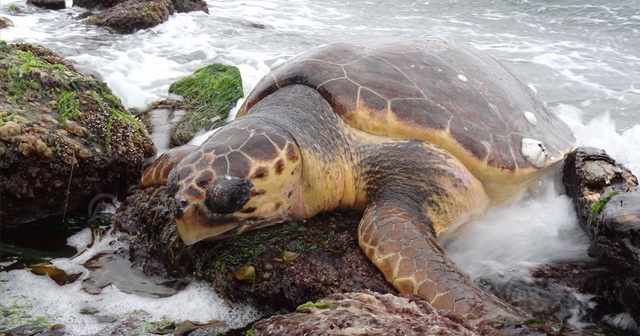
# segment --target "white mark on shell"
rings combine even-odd
[[[547,151],[543,144],[540,141],[528,138],[523,138],[521,142],[521,151],[523,155],[527,160],[529,162],[537,168],[541,168],[545,166],[547,157]]]
[[[535,94],[539,93],[538,92],[534,85],[530,83],[527,85],[531,91]]]
[[[464,81],[462,82],[467,82],[467,78],[463,75],[461,74],[457,76],[459,80]]]
[[[537,126],[537,119],[534,113],[533,112],[525,111],[524,113],[525,117],[530,124],[535,126],[536,124]]]

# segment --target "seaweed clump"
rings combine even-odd
[[[176,99],[170,98],[157,102],[150,107],[147,112],[158,109],[166,109],[171,111],[170,117],[180,112],[184,113],[179,121],[172,126],[170,133],[170,143],[172,147],[183,145],[193,138],[199,131],[212,129],[221,126],[226,123],[230,111],[243,96],[243,90],[241,76],[237,67],[215,63],[198,69],[191,74],[173,83],[169,88],[169,93],[180,97]]]

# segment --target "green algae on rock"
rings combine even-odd
[[[0,210],[0,220],[3,225],[15,225],[35,219],[77,210],[86,211],[93,197],[101,193],[121,195],[139,178],[145,158],[155,155],[156,150],[143,125],[130,115],[104,82],[79,74],[70,62],[49,49],[29,44],[10,44],[0,41],[0,192],[3,204]]]
[[[207,130],[221,126],[226,122],[229,111],[233,108],[238,100],[243,97],[243,92],[241,76],[237,67],[229,65],[217,64],[212,64],[196,70],[192,74],[173,83],[169,88],[169,93],[178,95],[184,98],[179,107],[187,111],[182,118],[172,129],[170,133],[170,145],[175,146],[186,144],[198,131]]]

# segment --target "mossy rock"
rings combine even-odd
[[[29,44],[8,44],[0,41],[0,193],[2,200],[0,219],[3,225],[17,225],[26,221],[76,210],[86,211],[93,196],[103,193],[122,195],[139,178],[144,159],[154,155],[156,150],[145,129],[122,105],[105,83],[77,73],[71,63],[49,49]]]
[[[303,222],[287,222],[226,239],[212,242],[202,242],[189,246],[184,245],[177,232],[174,222],[174,202],[164,186],[137,191],[125,200],[113,218],[114,228],[129,235],[130,243],[130,257],[145,273],[174,278],[193,279],[209,283],[223,296],[231,301],[248,303],[268,314],[292,311],[305,302],[315,301],[333,292],[348,292],[367,289],[383,293],[396,293],[396,291],[366,257],[358,245],[356,232],[360,216],[353,213],[325,213]],[[251,267],[253,274],[244,272]]]
[[[170,131],[170,146],[176,146],[183,145],[193,138],[196,133],[202,130],[209,130],[221,126],[226,122],[229,112],[243,96],[242,80],[238,68],[234,66],[221,64],[212,64],[197,70],[192,74],[173,83],[169,88],[169,93],[179,95],[185,99],[178,105],[186,112],[179,122]]]

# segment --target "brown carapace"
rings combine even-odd
[[[340,43],[313,50],[292,59],[266,76],[248,97],[237,118],[219,130],[200,146],[174,149],[164,154],[144,174],[140,182],[142,187],[166,183],[175,195],[177,228],[185,243],[192,244],[205,239],[218,239],[284,221],[308,218],[322,211],[351,210],[363,212],[358,231],[360,245],[367,256],[400,292],[426,298],[437,308],[446,309],[470,318],[522,317],[522,313],[480,289],[447,257],[437,241],[438,235],[449,228],[471,221],[494,203],[503,203],[519,195],[547,168],[560,161],[573,146],[574,138],[566,125],[555,117],[527,86],[514,77],[502,64],[478,50],[437,39],[423,39],[403,42],[379,40],[356,43]]]

